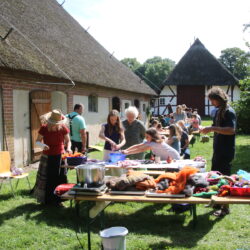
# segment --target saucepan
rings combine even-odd
[[[78,182],[79,182],[83,187],[86,183],[88,187],[98,186],[104,184],[105,170],[105,165],[100,163],[85,163],[87,164],[83,164],[79,165],[75,168],[77,173]]]

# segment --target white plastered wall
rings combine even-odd
[[[30,124],[29,101],[29,91],[23,90],[13,90],[13,110],[14,132],[14,150],[15,166],[18,167],[22,167],[28,165],[30,162],[31,153],[30,144]]]
[[[147,102],[142,101],[140,107],[140,112],[142,120],[146,127],[147,126],[148,126],[147,122],[148,123],[147,115],[146,112],[149,106],[149,103]],[[143,105],[145,105],[145,111],[143,111]]]
[[[87,131],[89,131],[89,143],[90,145],[94,145],[102,140],[99,139],[99,133],[101,128],[101,124],[106,123],[107,118],[109,111],[109,100],[108,98],[98,97],[98,112],[88,112],[88,96],[73,95],[73,104],[82,103],[84,106],[84,111],[83,116],[86,122],[87,127]]]
[[[51,94],[51,103],[52,109],[60,109],[64,115],[65,114],[67,113],[67,95],[65,93],[58,91],[53,91]]]
[[[129,106],[133,105],[132,104],[132,101],[130,100],[121,100],[121,120],[125,120],[126,119],[125,116],[125,110],[126,108],[125,107],[127,102],[128,107]]]
[[[2,114],[3,116],[2,111],[2,91],[0,87],[0,150],[3,150],[3,140],[4,142],[3,137],[3,123]]]
[[[164,98],[165,100],[165,104],[166,106],[169,102],[172,105],[173,111],[175,111],[176,106],[173,106],[177,104],[177,99],[175,96],[172,100],[173,91],[174,92],[176,96],[177,94],[177,86],[172,85],[168,86],[165,86],[160,94],[160,98]],[[165,106],[164,107],[160,107],[159,111],[161,115],[165,108]],[[158,109],[159,108],[155,107],[154,112],[156,114],[158,114]],[[156,102],[156,105],[158,105],[158,99]],[[170,89],[171,87],[172,91]],[[167,113],[167,112],[168,111],[164,112]],[[166,96],[168,97],[163,97]]]

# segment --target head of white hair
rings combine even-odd
[[[134,106],[130,106],[126,109],[125,110],[125,114],[127,117],[127,114],[133,114],[136,120],[136,118],[137,118],[139,114],[138,109]]]

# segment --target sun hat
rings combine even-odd
[[[40,117],[43,122],[45,122],[56,125],[59,124],[65,124],[67,121],[66,117],[62,114],[61,110],[57,109],[56,109],[52,110],[52,111],[45,114]]]

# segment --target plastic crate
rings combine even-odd
[[[250,188],[246,188],[234,187],[230,187],[230,192],[231,196],[250,196]]]

